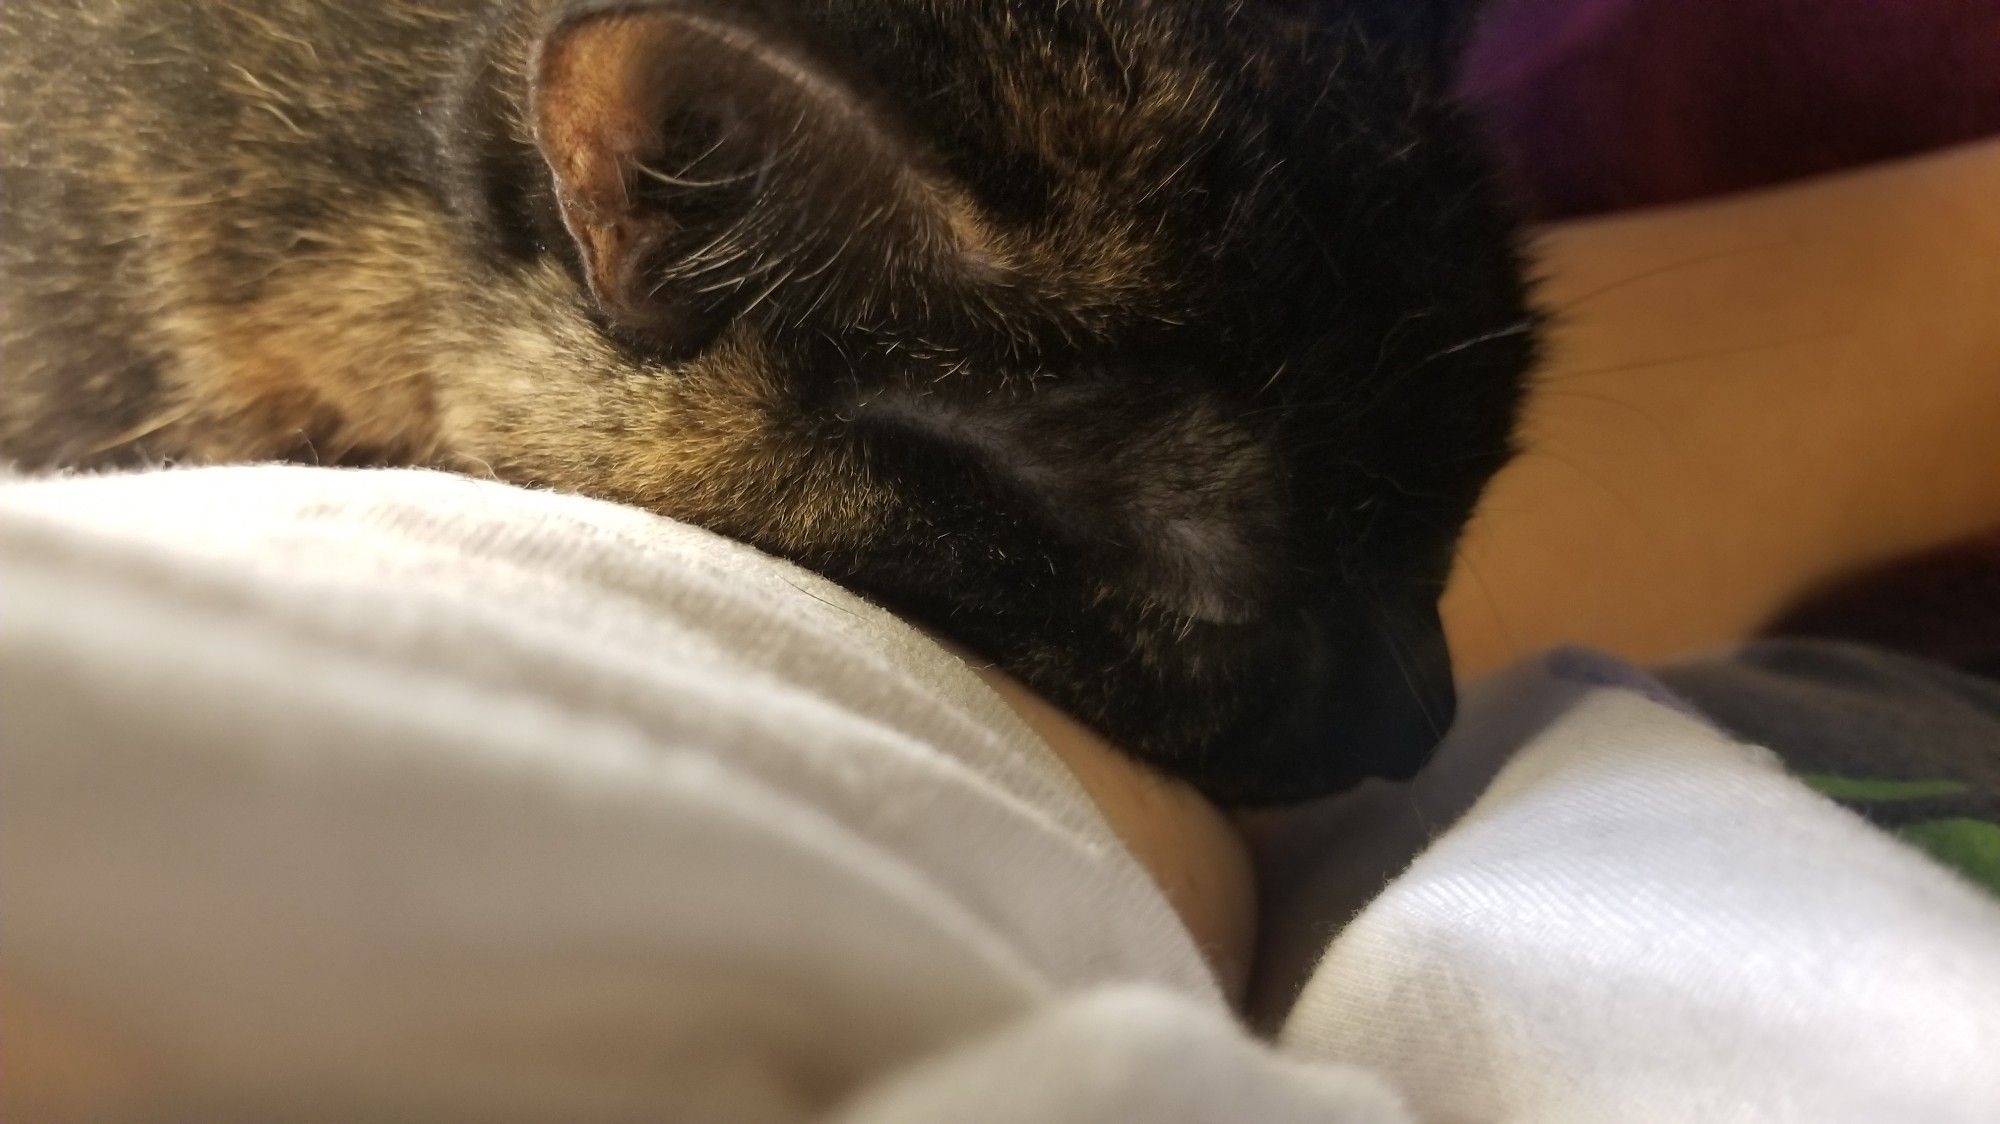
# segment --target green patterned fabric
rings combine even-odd
[[[2000,823],[1970,816],[1938,816],[1925,814],[1937,801],[1975,796],[1971,784],[1953,779],[1893,779],[1859,778],[1820,773],[1800,775],[1800,779],[1821,793],[1848,806],[1925,853],[2000,897]]]
[[[1968,818],[1950,818],[1911,824],[1895,832],[1899,837],[1923,850],[1936,860],[1958,871],[2000,897],[2000,824]]]
[[[1948,779],[1910,780],[1857,779],[1830,774],[1804,774],[1800,779],[1823,794],[1835,800],[1847,802],[1887,802],[1934,797],[1963,795],[1970,787],[1963,782]]]
[[[1677,694],[1736,735],[1775,751],[1801,781],[2000,897],[2000,681],[1854,644],[1775,639],[1751,645],[1729,657],[1668,669],[1660,677]]]

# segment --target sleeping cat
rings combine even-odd
[[[156,0],[6,0],[0,32],[0,455],[29,468],[276,459],[441,466],[641,505],[793,558],[978,650],[1138,755],[1228,801],[1288,801],[1416,767],[1448,722],[1453,694],[1434,606],[1463,520],[1503,459],[1534,333],[1510,216],[1470,124],[1448,95],[1466,4],[1412,0]]]

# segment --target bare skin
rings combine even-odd
[[[1731,199],[1552,228],[1541,239],[1545,302],[1558,313],[1550,362],[1527,411],[1527,454],[1499,477],[1471,531],[1445,605],[1446,626],[1463,675],[1473,676],[1555,642],[1586,642],[1639,661],[1742,638],[1801,593],[1853,569],[2000,524],[2000,142]],[[1157,881],[1232,995],[1239,994],[1254,938],[1254,888],[1246,848],[1225,815],[1186,786],[1153,773],[999,672],[969,662],[1072,768],[1115,831]],[[13,1105],[91,1106],[147,1081],[156,1059],[0,980],[0,1023],[15,1028],[7,1098]]]
[[[1544,304],[1556,312],[1549,366],[1528,402],[1524,455],[1498,477],[1462,548],[1460,572],[1443,605],[1459,674],[1472,677],[1555,643],[1587,643],[1644,662],[1748,636],[1799,596],[1851,571],[2000,525],[2000,142],[1983,144],[1723,201],[1554,227],[1540,239]]]
[[[1255,888],[1248,850],[1225,814],[1188,784],[1148,768],[990,664],[957,653],[1066,763],[1120,840],[1156,881],[1208,960],[1226,994],[1239,999],[1247,982],[1255,936]]]

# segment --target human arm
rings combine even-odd
[[[2000,524],[2000,143],[1988,142],[1914,160],[1725,200],[1552,227],[1537,240],[1544,306],[1554,313],[1547,362],[1527,402],[1521,457],[1498,477],[1469,532],[1444,609],[1460,675],[1469,678],[1550,644],[1581,641],[1641,661],[1744,637],[1800,596],[1849,571]]]

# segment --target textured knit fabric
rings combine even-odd
[[[1271,1043],[1233,1020],[1174,915],[1058,762],[961,664],[884,614],[806,573],[710,535],[613,505],[425,473],[243,468],[0,484],[0,986],[138,1058],[136,1069],[78,1102],[21,1104],[18,1080],[0,1084],[7,1120],[552,1120],[936,1122],[1241,1121],[1976,1121],[2000,1115],[2000,905],[1687,713],[1650,678],[1586,653],[1556,653],[1476,692],[1435,767],[1409,791],[1378,785],[1266,824]]]

